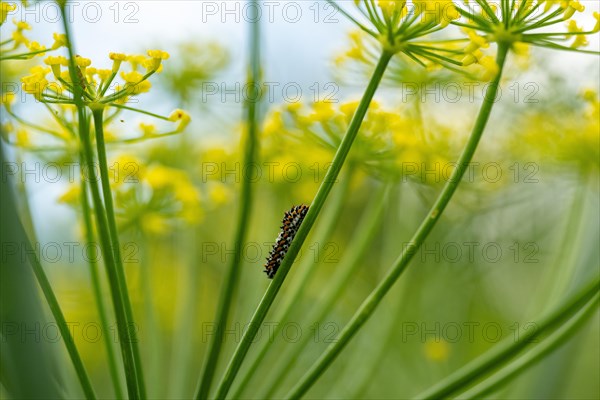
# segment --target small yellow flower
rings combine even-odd
[[[378,6],[382,11],[388,18],[392,17],[395,13],[403,16],[406,11],[406,1],[384,0],[379,0],[377,3]]]
[[[145,231],[156,234],[163,234],[167,231],[169,227],[168,223],[168,219],[167,219],[158,213],[148,213],[143,217],[142,222],[142,226]]]
[[[152,86],[150,82],[146,80],[141,80],[145,77],[141,73],[134,71],[127,72],[122,71],[121,76],[126,82],[125,87],[130,95],[136,95],[142,93],[148,92]]]
[[[143,78],[142,74],[136,71],[133,71],[127,72],[121,71],[121,76],[127,83],[132,84],[136,84],[140,82]]]
[[[343,104],[339,106],[340,111],[344,114],[345,114],[348,119],[352,117],[354,114],[358,106],[359,102],[357,101],[352,101]]]
[[[464,49],[465,53],[471,53],[476,50],[482,48],[488,48],[489,44],[488,40],[484,37],[476,34],[475,31],[469,29],[470,30],[466,30],[467,35],[468,34],[470,41],[469,45]]]
[[[96,72],[99,78],[103,81],[108,79],[112,74],[112,70],[106,69],[98,69]]]
[[[563,4],[568,3],[565,10],[563,17],[566,20],[572,17],[576,11],[578,12],[582,12],[586,9],[585,8],[579,1],[575,0],[574,0],[567,1],[563,1]],[[564,4],[563,7],[565,7]]]
[[[95,74],[96,76],[97,72],[97,69],[94,67],[88,67],[85,72],[88,79],[88,80],[92,81]]]
[[[115,172],[112,177],[114,181],[110,183],[118,186],[125,183],[137,183],[145,174],[145,170],[143,164],[140,159],[129,154],[124,154],[116,158],[111,166],[110,165],[111,171]]]
[[[180,213],[180,217],[184,220],[189,224],[196,224],[202,221],[204,217],[203,210],[198,206],[186,206]]]
[[[31,26],[27,23],[23,21],[15,21],[17,20],[13,21],[17,28],[12,34],[12,38],[15,42],[15,46],[18,46],[22,44],[26,45],[29,43],[29,39],[28,39],[23,35],[23,31],[26,30],[31,30]]]
[[[71,184],[65,192],[58,198],[58,202],[67,204],[74,205],[79,203],[81,194],[81,190],[80,185],[76,184]]]
[[[15,26],[16,24],[17,30],[30,30],[32,29],[30,25],[27,22],[23,21],[14,21]]]
[[[29,135],[28,131],[23,128],[19,128],[16,132],[16,145],[20,147],[27,147],[31,144]]]
[[[33,74],[21,78],[23,90],[28,93],[33,94],[36,98],[40,99],[43,92],[48,85],[48,80],[44,77],[50,72],[50,68],[45,68],[41,66],[35,66],[29,71]]]
[[[127,59],[127,55],[120,53],[110,52],[109,55],[109,59],[113,60],[114,61],[124,61]]]
[[[91,61],[90,59],[79,56],[76,56],[75,61],[76,61],[76,65],[80,67],[87,67],[91,65]]]
[[[52,70],[54,76],[57,78],[61,76],[61,65],[66,65],[67,61],[65,57],[59,56],[49,56],[44,59],[45,64],[50,66]]]
[[[53,36],[54,42],[52,46],[51,45],[51,49],[55,50],[61,47],[66,47],[67,45],[67,36],[64,34],[54,33]]]
[[[6,20],[9,13],[15,10],[16,10],[16,4],[9,3],[5,2],[0,2],[0,25],[4,23]]]
[[[15,102],[16,97],[15,93],[11,92],[7,92],[2,94],[2,103],[6,109],[7,109],[10,113],[12,104]]]
[[[186,179],[184,180],[180,180],[175,184],[174,191],[174,197],[178,200],[185,204],[195,204],[199,202],[199,195],[197,191],[193,185]]]
[[[176,129],[177,131],[181,131],[182,130],[190,123],[191,119],[190,115],[185,111],[180,109],[176,109],[169,115],[168,119],[171,121],[175,122],[179,121],[179,123]]]
[[[36,41],[32,41],[27,45],[28,49],[32,52],[40,52],[39,56],[40,55],[42,55],[41,51],[46,50],[46,47],[42,45],[38,42]]]
[[[336,114],[333,108],[332,103],[328,102],[324,102],[320,101],[322,102],[317,102],[313,104],[313,109],[314,111],[310,118],[317,121],[326,121],[332,118]]]
[[[588,45],[589,43],[586,38],[585,35],[576,35],[574,40],[572,44],[571,45],[572,48],[576,48]],[[575,20],[570,20],[567,25],[568,31],[568,32],[573,33],[578,33],[585,32],[583,28],[578,26]]]
[[[173,178],[172,177],[173,173],[172,169],[163,166],[157,165],[148,168],[144,176],[144,178],[153,189],[158,190],[163,189],[167,187],[171,184]]]
[[[147,58],[141,63],[144,68],[146,68],[147,73],[148,72],[154,72],[158,73],[162,72],[163,68],[163,64],[160,61],[160,59]],[[158,68],[157,66],[158,63]]]
[[[167,52],[160,50],[148,50],[147,53],[149,57],[158,59],[165,60],[169,58],[170,56]]]
[[[427,24],[433,22],[441,27],[447,27],[452,20],[460,19],[460,15],[451,0],[415,0],[413,2],[417,8],[417,12],[422,13],[421,22]]]
[[[127,56],[127,60],[130,64],[131,65],[133,70],[137,70],[138,66],[143,65],[147,59],[147,57],[143,55],[129,55]]]
[[[488,56],[483,56],[478,62],[484,69],[485,71],[482,77],[483,80],[486,81],[492,80],[498,74],[499,68],[497,63],[494,57]]]
[[[267,116],[264,121],[263,126],[263,135],[268,136],[279,133],[283,128],[283,122],[282,115],[280,111],[274,111]]]
[[[157,131],[156,126],[152,124],[148,124],[141,122],[139,125],[144,137],[151,137],[156,135]]]
[[[230,200],[231,196],[230,190],[228,190],[227,186],[221,183],[214,182],[209,188],[209,199],[211,203],[217,205],[217,206],[222,205],[226,203]]]
[[[121,65],[121,63],[127,59],[127,58],[126,54],[110,52],[112,53],[109,53],[109,57],[112,61],[113,59],[112,73],[117,73]]]
[[[477,50],[473,52],[466,55],[465,56],[462,60],[462,65],[464,66],[468,66],[472,64],[476,63],[483,57],[483,53],[479,50]]]
[[[167,52],[159,50],[148,50],[147,55],[152,58],[151,59],[151,63],[145,65],[148,71],[157,71],[161,65],[162,60],[167,60],[170,56]]]
[[[431,361],[439,362],[447,360],[449,355],[450,349],[448,343],[443,340],[438,341],[427,341],[425,344],[425,353],[428,359],[433,360]]]

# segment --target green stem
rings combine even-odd
[[[252,176],[244,172],[241,189],[240,207],[234,241],[235,252],[226,272],[224,286],[221,292],[215,320],[215,331],[211,338],[208,351],[204,363],[202,377],[194,398],[201,400],[208,398],[213,379],[224,338],[225,330],[237,284],[239,280],[242,257],[242,249],[247,235],[253,200],[252,185]],[[260,96],[257,87],[261,79],[260,60],[260,26],[258,21],[253,21],[250,26],[250,56],[248,81],[249,93],[246,105],[246,121],[248,137],[246,139],[244,161],[244,171],[254,164],[257,157],[259,142],[258,133],[259,115],[258,117]]]
[[[521,374],[523,371],[541,361],[543,358],[559,348],[562,344],[573,336],[588,318],[592,316],[598,305],[600,294],[596,293],[596,295],[584,306],[580,312],[551,335],[543,340],[540,344],[536,345],[532,350],[515,361],[489,378],[485,379],[481,383],[460,395],[461,398],[467,398],[471,399],[482,398]]]
[[[101,325],[104,332],[109,332],[109,327],[108,320],[101,288],[98,266],[94,259],[90,257],[89,264],[92,285],[98,313]],[[119,372],[110,335],[104,334],[104,340],[108,361],[108,365],[115,396],[116,398],[120,399],[124,398],[123,392],[120,381]],[[94,237],[91,213],[87,192],[87,184],[82,174],[81,185],[81,194],[82,210],[85,230],[85,234],[87,243],[94,243]],[[83,154],[80,154],[80,162],[82,166],[84,161]]]
[[[297,279],[292,282],[289,295],[286,299],[281,311],[277,313],[274,319],[279,322],[275,327],[271,336],[274,338],[278,336],[285,325],[283,322],[288,320],[294,305],[298,302],[315,270],[319,264],[313,261],[310,257],[306,257],[298,267],[299,273]],[[316,235],[315,241],[319,246],[319,251],[322,251],[323,244],[331,237],[338,223],[343,210],[343,205],[348,195],[348,191],[353,175],[352,171],[354,167],[350,166],[348,173],[341,181],[334,198],[332,212],[325,216],[322,225]],[[239,380],[240,382],[231,398],[241,398],[243,391],[253,376],[258,371],[262,361],[272,346],[272,342],[268,340],[262,342],[262,346],[257,355],[248,368],[246,374]]]
[[[566,320],[583,308],[589,300],[596,297],[600,290],[600,279],[597,278],[584,286],[579,291],[560,306],[541,318],[536,324],[536,329],[530,329],[521,328],[517,333],[518,341],[511,337],[506,339],[485,353],[416,397],[420,399],[434,399],[445,398],[463,389],[476,380],[500,366],[530,344],[534,339],[539,338],[542,334],[557,328]]]
[[[285,398],[298,399],[311,387],[335,359],[374,312],[381,301],[402,273],[441,216],[444,210],[449,203],[470,163],[482,135],[496,99],[496,95],[509,47],[504,44],[499,44],[496,58],[499,68],[498,73],[486,92],[480,111],[468,141],[449,180],[444,187],[434,204],[409,243],[404,249],[386,276],[364,301],[349,322],[341,332],[336,342],[330,345],[299,382],[291,390]]]
[[[250,323],[232,357],[217,391],[217,399],[224,399],[258,331],[302,246],[325,202],[337,178],[369,107],[370,103],[383,76],[386,68],[393,54],[384,50],[381,56],[375,70],[349,126],[335,155],[331,166],[328,170],[311,206],[273,280],[262,299],[251,319]]]
[[[380,224],[383,218],[386,200],[390,190],[390,185],[383,185],[373,197],[371,204],[369,204],[356,229],[354,239],[348,246],[348,250],[339,266],[344,266],[331,280],[324,292],[320,297],[320,301],[314,307],[305,320],[310,324],[323,321],[337,301],[343,297],[344,291],[348,286],[358,267],[362,265],[362,261],[370,249],[373,242],[380,230]],[[284,361],[283,366],[275,366],[269,374],[270,378],[265,385],[269,389],[264,396],[257,396],[263,398],[275,398],[275,391],[282,384],[307,345],[314,338],[310,335],[303,335],[299,342],[292,346],[290,353]]]
[[[63,313],[58,302],[41,264],[35,254],[34,249],[30,248],[27,252],[28,257],[48,305],[57,323],[60,333],[63,338],[69,355],[72,361],[84,393],[87,399],[95,399],[96,397],[89,378],[70,332]]]
[[[155,118],[167,121],[170,121],[169,118],[158,114],[143,110],[134,108],[119,104],[113,103],[115,104],[111,104],[112,107],[114,107],[140,113],[143,114],[154,117]]]
[[[126,373],[128,377],[128,385],[131,398],[145,398],[145,388],[139,351],[136,334],[132,308],[128,293],[127,284],[121,254],[112,196],[108,171],[108,166],[103,128],[103,107],[92,110],[94,122],[98,160],[105,211],[104,223],[107,225],[108,231],[105,238],[108,242],[108,250],[112,255],[114,277],[116,278],[114,290],[118,291],[121,305],[119,313],[122,313],[123,323],[121,329],[124,336],[121,340]]]
[[[152,397],[165,397],[159,390],[164,387],[160,381],[162,367],[161,362],[163,357],[162,336],[161,326],[159,325],[158,318],[155,314],[153,297],[152,279],[154,272],[152,257],[149,251],[152,247],[152,240],[140,227],[138,236],[140,245],[139,258],[137,261],[137,266],[139,270],[139,284],[144,300],[144,329],[147,334],[145,338],[147,360],[147,376],[149,376],[148,391]]]
[[[129,317],[126,306],[128,299],[126,292],[124,298],[119,279],[120,258],[118,265],[115,255],[113,242],[109,233],[108,218],[101,199],[98,183],[92,180],[90,186],[94,203],[94,207],[99,235],[101,242],[103,255],[106,261],[106,267],[117,320],[119,337],[128,387],[129,397],[133,399],[143,398],[143,386],[138,370],[139,360],[135,360],[134,354],[135,340],[130,329],[134,327],[133,320]],[[69,58],[69,70],[74,89],[74,101],[77,109],[79,137],[83,147],[83,154],[90,178],[93,175],[94,168],[93,161],[93,153],[88,122],[88,118],[82,97],[83,93],[78,74],[76,73],[75,56],[71,34],[64,3],[58,3],[62,4],[61,9],[64,30],[67,38]],[[106,173],[106,162],[100,162],[101,168]]]

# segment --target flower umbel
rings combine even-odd
[[[368,20],[368,24],[364,24],[343,9],[337,3],[330,1],[337,9],[356,24],[361,29],[379,41],[384,50],[394,54],[402,52],[423,66],[431,62],[448,66],[462,64],[455,59],[457,55],[462,54],[460,50],[454,48],[445,41],[443,45],[434,41],[422,41],[418,39],[443,29],[460,16],[451,0],[434,0],[392,1],[354,0],[355,4],[362,16]]]
[[[479,59],[477,51],[481,48],[487,47],[488,42],[506,43],[515,51],[519,51],[519,46],[530,45],[562,50],[589,52],[577,49],[588,44],[585,35],[596,33],[600,30],[599,22],[591,29],[581,28],[572,17],[577,13],[583,12],[585,8],[578,0],[528,0],[520,1],[500,0],[500,10],[496,9],[495,5],[485,0],[478,0],[476,4],[466,1],[456,8],[465,21],[453,21],[453,24],[463,27],[471,40],[470,44],[466,50],[469,54],[465,59],[466,65]],[[557,25],[561,25],[567,28],[553,31],[548,28]],[[482,11],[477,13],[473,6],[478,6]],[[593,14],[597,21],[600,17],[597,12]]]
[[[76,131],[72,118],[68,116],[68,109],[74,109],[76,93],[80,91],[82,104],[92,110],[114,108],[114,112],[107,114],[106,123],[113,121],[120,112],[127,110],[142,113],[177,125],[166,132],[156,129],[142,128],[142,136],[118,140],[118,142],[127,143],[179,133],[189,124],[191,118],[184,110],[177,110],[167,117],[127,106],[126,102],[134,96],[150,91],[152,85],[147,79],[162,67],[162,60],[168,58],[168,53],[157,50],[148,51],[150,57],[136,56],[134,62],[128,62],[132,57],[119,53],[110,53],[109,57],[112,62],[112,69],[101,69],[93,67],[91,60],[80,56],[75,57],[75,65],[79,91],[77,91],[68,69],[69,60],[63,56],[49,56],[44,59],[45,66],[36,66],[31,69],[31,74],[22,78],[22,86],[24,91],[33,95],[53,111],[54,117],[65,129],[72,132]],[[137,70],[139,61],[147,66],[145,74]],[[10,107],[6,107],[10,114],[18,120],[21,120]],[[121,71],[122,67],[130,63],[132,71]],[[108,133],[108,141],[117,141]],[[59,34],[55,39],[59,43],[62,39]],[[114,82],[119,75],[123,82]],[[47,133],[47,130],[35,128]]]

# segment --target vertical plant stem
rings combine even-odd
[[[149,252],[152,247],[151,243],[152,237],[145,234],[143,229],[139,226],[139,258],[136,263],[139,270],[139,283],[144,301],[144,324],[146,335],[145,337],[146,363],[146,376],[148,380],[148,386],[146,390],[150,397],[164,397],[164,394],[159,392],[160,389],[166,389],[165,385],[161,384],[162,367],[161,363],[164,353],[161,327],[154,311],[153,280],[154,267],[151,260],[153,259]]]
[[[124,398],[113,346],[110,338],[108,320],[103,298],[97,262],[91,256],[89,259],[89,265],[93,292],[102,329],[104,333],[104,342],[108,361],[108,365],[115,396],[116,398],[120,399]],[[82,211],[84,223],[85,235],[87,243],[94,243],[94,235],[86,181],[82,173],[81,182],[81,197]],[[80,153],[80,165],[84,165],[84,157]]]
[[[581,287],[576,293],[572,295],[559,306],[540,318],[536,323],[536,329],[530,329],[520,328],[516,333],[517,341],[514,337],[507,338],[493,347],[489,350],[452,374],[417,396],[420,399],[435,399],[446,398],[462,390],[478,379],[496,369],[525,348],[535,339],[546,333],[556,331],[566,320],[570,318],[583,308],[592,298],[596,298],[600,290],[600,278],[595,278]]]
[[[49,281],[37,256],[29,241],[25,243],[27,256],[30,262],[39,285],[46,300],[48,306],[56,322],[62,338],[63,338],[67,351],[72,362],[84,393],[87,399],[95,399],[96,396],[81,358],[71,334],[63,313]],[[20,228],[24,231],[22,224],[20,224]]]
[[[219,386],[216,397],[221,400],[226,396],[251,344],[254,339],[289,271],[299,252],[302,245],[315,222],[338,176],[369,107],[371,101],[393,54],[384,50],[381,56],[369,83],[338,149],[311,206],[275,276],[252,317],[250,323],[232,357]]]
[[[291,390],[285,398],[297,399],[301,398],[326,370],[374,312],[381,301],[405,269],[409,262],[431,231],[441,216],[456,190],[473,156],[484,130],[494,104],[509,47],[501,42],[498,46],[496,61],[499,67],[498,73],[486,92],[483,102],[472,132],[466,145],[449,180],[445,185],[437,199],[411,240],[380,283],[365,300],[337,338],[337,342],[330,345],[299,382]]]
[[[123,289],[119,278],[124,276],[120,257],[117,264],[115,253],[115,240],[118,252],[118,240],[111,238],[109,231],[108,217],[101,198],[98,182],[91,180],[90,185],[99,236],[101,242],[102,252],[106,262],[106,267],[115,314],[117,318],[119,341],[121,349],[129,396],[132,399],[145,398],[145,394],[139,356],[135,356],[137,348],[132,330],[134,326],[127,291]],[[88,118],[82,98],[83,90],[75,62],[75,53],[66,10],[66,2],[59,2],[64,29],[67,40],[67,48],[69,56],[69,71],[74,90],[73,96],[77,110],[79,139],[83,149],[83,154],[89,178],[94,176],[93,153],[88,122]],[[102,111],[100,109],[100,132],[96,134],[103,142]],[[101,170],[107,176],[106,163],[100,162]],[[110,194],[110,186],[104,189]],[[112,199],[109,195],[110,204],[112,207]],[[104,150],[104,142],[100,147]]]
[[[274,338],[278,336],[285,325],[284,322],[288,320],[294,305],[300,298],[314,270],[319,264],[313,261],[310,257],[306,257],[298,268],[300,271],[294,286],[290,285],[290,293],[285,304],[282,306],[282,310],[274,319],[279,322],[275,327],[271,336]],[[343,204],[348,194],[349,185],[353,175],[351,167],[345,177],[340,181],[340,185],[334,199],[334,203],[331,212],[324,219],[323,223],[316,235],[315,241],[321,250],[325,241],[331,237],[339,221],[343,208]],[[261,343],[261,347],[256,356],[248,368],[246,374],[239,380],[240,382],[235,391],[231,396],[233,398],[240,398],[246,386],[257,371],[259,370],[260,364],[272,346],[272,342],[268,340]]]
[[[205,359],[202,375],[195,398],[200,400],[208,398],[218,361],[224,338],[225,328],[227,324],[233,298],[240,275],[239,271],[242,261],[242,249],[247,235],[253,200],[252,187],[252,178],[249,173],[243,173],[237,228],[234,239],[234,256],[226,272],[224,286],[221,292],[215,320],[215,331],[211,338],[208,352]],[[260,29],[259,20],[255,19],[250,23],[249,70],[247,87],[249,88],[248,98],[246,102],[246,120],[247,136],[245,144],[244,165],[243,171],[249,171],[246,167],[254,165],[258,150],[258,126],[259,122],[258,111],[260,96],[258,88],[261,78],[260,53]],[[256,0],[250,0],[252,4],[257,5]]]
[[[96,143],[103,198],[105,207],[105,219],[108,229],[107,235],[108,245],[108,250],[112,255],[116,284],[115,290],[118,290],[124,319],[120,329],[124,335],[123,339],[127,340],[124,358],[126,372],[135,380],[136,394],[140,398],[145,398],[145,387],[143,377],[140,353],[137,344],[136,326],[134,321],[132,308],[128,292],[125,274],[120,251],[120,247],[108,172],[108,168],[103,129],[103,115],[104,107],[92,110],[96,137]],[[130,371],[126,371],[129,366]]]
[[[569,340],[592,315],[597,308],[600,295],[597,293],[582,309],[579,313],[564,324],[558,330],[531,349],[530,351],[493,375],[467,391],[460,394],[460,398],[474,399],[483,398],[504,385],[528,368],[533,366],[555,350],[559,348],[564,342]]]

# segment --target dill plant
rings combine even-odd
[[[241,184],[241,202],[234,236],[235,254],[227,268],[214,320],[217,328],[210,341],[194,396],[198,398],[227,398],[261,324],[264,320],[314,224],[321,219],[326,221],[318,237],[328,238],[339,219],[350,180],[363,157],[383,154],[369,172],[376,175],[382,171],[394,173],[396,157],[409,157],[418,144],[398,138],[390,144],[381,139],[382,131],[413,129],[391,112],[381,110],[373,98],[385,75],[394,74],[399,63],[411,62],[414,67],[456,73],[475,70],[490,82],[473,127],[451,175],[409,242],[337,337],[284,397],[294,399],[303,397],[371,317],[438,222],[453,197],[483,137],[509,57],[528,46],[596,54],[583,48],[587,43],[585,36],[599,32],[599,23],[587,30],[579,26],[573,16],[585,8],[576,0],[500,0],[499,7],[486,0],[455,2],[448,0],[382,1],[360,0],[351,11],[345,3],[329,1],[362,32],[352,36],[353,47],[348,56],[368,65],[372,73],[360,102],[343,104],[338,109],[316,102],[305,116],[298,106],[271,114],[264,130],[294,136],[297,132],[287,127],[304,124],[303,133],[319,138],[321,133],[342,132],[343,136],[330,135],[323,145],[334,154],[332,164],[319,187],[308,212],[279,269],[255,311],[218,384],[211,394],[237,287],[242,263],[241,245],[246,242],[253,210],[254,190],[248,175]],[[129,144],[180,134],[191,120],[183,109],[166,116],[128,106],[125,100],[151,90],[150,78],[161,71],[169,53],[151,49],[146,56],[110,53],[111,69],[94,68],[90,59],[76,55],[73,35],[64,13],[65,2],[59,1],[63,14],[64,34],[55,34],[50,50],[26,38],[27,24],[18,22],[12,38],[1,43],[0,61],[29,59],[66,47],[67,56],[51,55],[22,79],[23,90],[38,99],[48,110],[60,129],[37,125],[18,115],[12,107],[14,100],[9,96],[2,100],[6,113],[21,124],[63,142],[61,148],[92,171],[94,159],[99,161],[101,182],[87,182],[84,178],[62,200],[81,204],[86,240],[92,242],[97,228],[110,285],[112,305],[118,321],[122,363],[129,398],[147,398],[142,364],[135,333],[128,328],[135,322],[121,255],[115,196],[127,197],[126,189],[109,182],[107,146],[111,143]],[[535,333],[523,331],[518,342],[505,341],[419,395],[418,398],[437,398],[462,393],[474,397],[489,393],[555,349],[590,316],[598,302],[598,279],[589,281],[557,307],[548,311],[540,320],[540,329]],[[346,266],[335,278],[322,303],[312,311],[315,319],[322,319],[370,248],[382,218],[389,187],[382,184],[353,241],[354,249],[343,260]],[[31,261],[39,284],[58,324],[86,398],[96,396],[56,298],[40,262],[34,257]],[[156,168],[145,172],[144,183],[154,191],[173,191],[185,209],[199,206],[192,183],[172,169]],[[151,124],[142,124],[140,136],[114,140],[106,133],[111,122],[123,111],[137,112],[175,126],[162,130]],[[253,164],[259,158],[260,99],[256,92],[246,104],[243,148],[245,166]],[[262,80],[259,26],[255,21],[250,27],[248,82],[253,89]],[[266,383],[264,397],[273,397],[291,365],[306,345],[306,340],[283,362],[284,367]],[[314,264],[302,263],[302,274],[279,318],[284,321],[314,271]],[[108,325],[101,292],[98,265],[90,263],[93,289],[103,327]],[[115,396],[123,398],[116,355],[107,341],[106,348]],[[265,344],[233,394],[239,398],[270,346]],[[524,357],[507,364],[528,346],[529,340],[545,333],[551,334]],[[329,215],[320,216],[337,179],[343,180]],[[459,27],[465,35],[447,41],[436,35],[450,26]],[[37,149],[23,134],[9,143],[31,150]],[[13,6],[1,1],[0,20],[3,24]],[[144,228],[162,230],[164,220],[154,220]],[[470,389],[474,382],[506,365],[504,369]],[[108,90],[120,74],[123,81],[113,93]],[[355,143],[360,143],[364,154],[349,154]],[[194,222],[199,215],[181,213],[180,217]],[[191,93],[182,93],[182,101],[190,102]],[[392,77],[397,83],[407,78],[399,74]],[[176,182],[164,183],[171,176],[180,176]],[[133,69],[127,72],[120,70],[126,64]],[[558,28],[566,23],[566,30]]]

